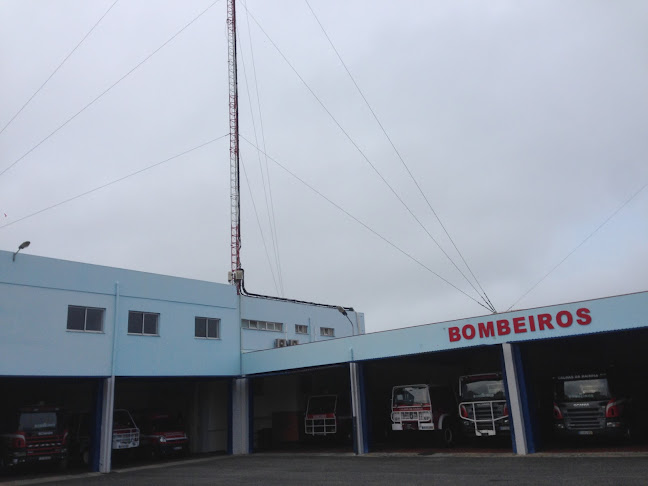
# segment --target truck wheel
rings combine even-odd
[[[442,445],[445,447],[450,447],[454,446],[456,441],[456,437],[455,428],[453,424],[449,423],[448,425],[441,430],[442,438]]]

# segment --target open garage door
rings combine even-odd
[[[349,365],[347,364],[286,373],[252,377],[254,451],[278,451],[282,450],[299,451],[351,451],[353,447]]]
[[[0,381],[0,442],[1,465],[12,474],[29,474],[43,470],[62,469],[71,468],[77,470],[89,469],[89,455],[93,453],[97,447],[98,426],[96,414],[98,395],[102,382],[100,378],[17,377],[2,377]],[[85,424],[88,440],[83,445],[87,461],[82,461],[80,445],[74,438],[76,424],[73,417],[80,411],[88,411],[90,420]]]
[[[182,457],[192,453],[226,452],[228,447],[229,407],[230,393],[228,379],[153,378],[122,378],[117,379],[115,387],[115,417],[119,416],[126,420],[130,417],[132,422],[139,432],[139,441],[127,443],[124,448],[115,449],[115,440],[116,428],[121,427],[125,430],[132,428],[128,424],[122,423],[116,418],[113,427],[113,461],[116,466],[150,460],[156,461],[161,459]]]
[[[648,394],[648,329],[634,330],[538,341],[519,344],[523,360],[529,397],[529,412],[536,439],[536,449],[547,451],[576,450],[638,449],[645,450],[648,421],[644,409]]]
[[[364,363],[366,403],[369,427],[369,450],[374,451],[405,451],[418,450],[428,452],[452,447],[456,450],[472,451],[476,450],[511,451],[511,444],[505,393],[502,378],[501,349],[498,345],[392,358]],[[459,407],[462,403],[460,381],[461,377],[471,377],[472,383],[478,384],[482,390],[479,395],[475,395],[472,388],[470,397],[463,408],[466,416],[461,416]],[[487,411],[488,420],[476,421],[483,418],[482,408]]]

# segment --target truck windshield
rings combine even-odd
[[[27,431],[56,428],[57,424],[57,417],[56,412],[21,412],[19,419],[19,430]]]
[[[328,395],[324,396],[314,396],[309,399],[307,414],[317,414],[334,413],[336,408],[336,403],[337,397],[334,395]]]
[[[170,417],[158,418],[154,418],[149,421],[149,427],[152,432],[165,432],[182,431],[182,426],[179,420]]]
[[[555,396],[558,401],[604,400],[610,398],[607,378],[591,378],[589,379],[579,379],[560,381],[555,382]]]
[[[130,415],[127,411],[123,410],[115,410],[113,417],[113,429],[136,428],[136,427]]]
[[[505,399],[504,385],[502,380],[480,380],[476,381],[462,382],[461,386],[462,388],[462,398],[468,400],[474,399],[481,400],[501,400]]]
[[[403,387],[396,387],[393,391],[393,406],[408,406],[428,404],[430,403],[428,390],[427,386],[405,386]]]

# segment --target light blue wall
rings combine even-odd
[[[366,360],[468,347],[472,346],[571,336],[644,327],[648,327],[648,292],[519,311],[374,333],[316,343],[309,345],[247,353],[242,356],[242,371],[247,375],[259,373],[340,363],[352,360]],[[481,338],[477,335],[471,339],[450,340],[451,327],[462,329],[466,326],[472,326],[477,330],[478,324],[506,319],[512,332],[508,334]],[[568,311],[575,320],[568,328],[555,324],[556,314]],[[552,318],[553,329],[539,330],[537,321],[540,314],[549,314]],[[576,322],[578,309],[588,309],[591,322],[582,325]],[[525,327],[519,326],[519,331],[526,328],[526,332],[513,333],[513,321],[517,318],[524,318]],[[530,331],[529,316],[534,316],[535,331]]]
[[[235,307],[220,307],[192,302],[173,302],[133,297],[122,297],[118,311],[120,328],[116,348],[116,376],[177,376],[196,375],[225,376],[238,375],[240,370],[238,313]],[[128,310],[159,313],[159,336],[127,335]],[[221,322],[220,330],[221,338],[217,340],[194,338],[194,317],[220,318]],[[235,290],[232,286],[222,285],[228,290]]]
[[[360,322],[360,332],[364,332],[364,315],[348,310],[349,319],[353,322],[353,330],[350,321],[334,307],[321,306],[246,296],[242,296],[241,301],[241,319],[270,321],[283,323],[284,332],[243,329],[242,333],[243,351],[248,351],[273,348],[275,343],[275,339],[283,339],[298,340],[300,344],[319,341],[327,341],[335,338],[320,336],[320,327],[335,328],[335,337],[351,336],[353,333],[358,334],[358,322]],[[309,334],[296,334],[295,329],[295,324],[307,325],[309,329]]]
[[[132,376],[197,375],[226,376],[239,374],[240,341],[237,296],[232,286],[39,257],[20,253],[14,263],[10,252],[0,252],[0,375],[109,376],[112,370],[113,329],[115,322],[115,310],[118,301],[114,370],[117,375]],[[105,308],[103,334],[66,331],[68,305],[74,305]],[[127,335],[128,310],[134,310],[160,313],[160,337]],[[195,316],[221,318],[221,340],[198,339],[194,337],[194,320]]]
[[[253,297],[239,297],[232,286],[19,254],[13,263],[10,252],[0,251],[0,375],[109,376],[114,372],[117,376],[236,376],[241,373],[250,374],[414,354],[481,345],[578,335],[648,326],[648,292],[486,316],[351,337],[351,324],[336,308]],[[70,332],[66,330],[68,305],[106,308],[103,333]],[[160,336],[127,335],[129,310],[160,313]],[[194,320],[195,316],[221,319],[221,340],[207,340],[194,338]],[[239,318],[284,323],[284,333],[241,329]],[[495,330],[499,319],[511,333],[479,337],[479,324],[486,325],[490,320]],[[276,338],[297,339],[301,345],[272,350]],[[349,311],[356,332],[364,330],[364,315]],[[551,317],[553,329],[539,329],[541,314]],[[334,327],[336,338],[320,336],[319,327]],[[570,325],[562,327],[555,322],[559,314],[572,317]],[[309,334],[295,334],[295,323],[309,326]],[[113,336],[116,359],[112,362]]]

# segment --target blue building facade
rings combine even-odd
[[[49,378],[55,389],[66,378],[84,379],[93,396],[82,397],[81,389],[71,391],[79,396],[69,402],[94,404],[98,412],[94,468],[106,472],[111,469],[111,437],[113,409],[134,404],[150,406],[163,397],[185,416],[192,435],[192,449],[197,452],[224,449],[234,453],[250,453],[259,437],[278,420],[293,420],[303,405],[304,396],[317,387],[325,390],[331,380],[347,382],[356,453],[369,451],[366,376],[371,373],[371,363],[485,348],[496,351],[506,383],[515,452],[523,454],[535,451],[537,443],[531,399],[533,373],[540,377],[539,364],[530,357],[544,351],[532,343],[551,344],[603,333],[619,333],[648,329],[648,292],[366,334],[363,314],[349,308],[252,296],[238,296],[234,286],[52,259],[0,251],[0,377],[4,386],[25,394],[33,378]],[[305,380],[303,370],[337,367],[336,373]],[[260,377],[279,374],[284,378],[268,378],[266,389],[259,388]]]

